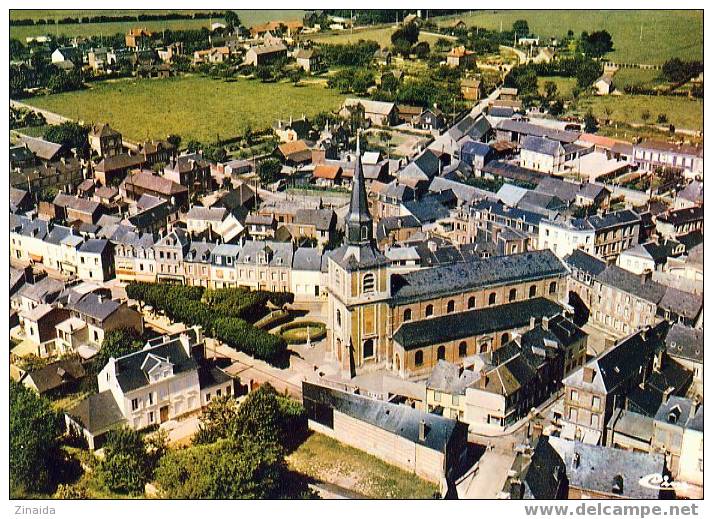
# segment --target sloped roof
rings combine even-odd
[[[50,390],[55,389],[66,383],[82,378],[85,374],[84,369],[79,361],[66,359],[53,362],[38,370],[27,373],[26,377],[32,381],[40,394]]]
[[[132,391],[148,385],[149,381],[147,373],[142,367],[149,356],[159,357],[168,360],[173,366],[173,374],[177,374],[197,369],[197,362],[187,354],[179,338],[156,346],[150,347],[134,353],[116,359],[116,375],[117,381],[123,393]]]
[[[40,159],[48,161],[53,160],[62,149],[63,145],[52,142],[39,138],[27,136],[22,136],[21,140],[27,147],[31,151]]]
[[[97,433],[121,424],[125,423],[126,420],[118,406],[111,391],[109,390],[100,393],[91,395],[80,402],[66,413],[72,417],[80,423],[85,429],[91,433]]]

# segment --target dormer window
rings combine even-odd
[[[363,293],[373,293],[375,290],[375,277],[373,273],[366,273],[363,278]]]

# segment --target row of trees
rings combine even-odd
[[[42,126],[46,124],[46,120],[43,115],[35,111],[22,108],[18,108],[10,107],[10,130],[14,129],[30,127]]]
[[[364,67],[370,64],[376,51],[380,48],[378,42],[360,40],[359,42],[347,44],[319,44],[320,55],[323,61],[327,66],[342,67]]]
[[[58,19],[50,18],[40,18],[36,19],[30,18],[14,19],[10,19],[10,26],[23,26],[57,24],[100,23],[130,22],[174,20],[220,18],[224,14],[220,12],[206,12],[184,13],[172,12],[168,13],[153,13],[145,12],[135,15],[90,15],[73,17],[67,16]]]
[[[286,344],[282,338],[268,333],[255,327],[245,319],[256,320],[268,313],[265,306],[268,300],[278,306],[293,300],[293,295],[289,293],[278,293],[259,291],[250,291],[238,288],[211,290],[207,291],[202,287],[131,282],[126,289],[128,297],[149,305],[155,309],[164,313],[173,320],[184,322],[189,326],[200,325],[206,334],[226,343],[231,347],[249,354],[259,359],[278,364],[285,360]]]

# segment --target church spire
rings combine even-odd
[[[357,132],[357,139],[356,162],[354,170],[353,181],[349,211],[346,218],[347,236],[347,243],[354,245],[370,243],[372,241],[373,233],[372,219],[368,207],[368,203],[362,165],[360,149],[360,136]]]

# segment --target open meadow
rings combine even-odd
[[[486,10],[458,15],[442,21],[443,25],[455,18],[461,19],[467,24],[497,30],[502,26],[503,30],[511,28],[514,21],[524,19],[529,23],[530,31],[541,38],[556,37],[561,38],[571,29],[577,36],[583,31],[591,32],[604,29],[611,34],[615,49],[605,57],[616,62],[660,64],[672,57],[677,57],[687,60],[703,60],[703,12],[691,10],[572,10]]]
[[[209,28],[211,19],[189,19],[179,20],[139,21],[95,23],[64,24],[56,25],[52,24],[28,26],[10,26],[10,37],[24,41],[26,37],[36,36],[44,34],[63,34],[71,37],[75,36],[112,35],[118,33],[126,33],[130,28],[139,26],[154,31],[165,29],[175,30]],[[102,15],[138,15],[148,10],[97,10],[60,10],[10,10],[10,19],[53,19],[67,17],[84,17]],[[294,20],[302,20],[305,10],[243,10],[237,9],[236,11],[244,25],[248,27],[273,20],[289,21]],[[207,8],[194,10],[150,10],[154,14],[159,14],[163,12],[183,13],[217,11]],[[213,18],[213,22],[222,20]]]
[[[306,84],[296,87],[289,83],[267,83],[241,78],[229,82],[195,75],[168,79],[118,80],[92,84],[91,88],[79,91],[35,97],[23,101],[30,105],[45,109],[85,123],[107,122],[123,133],[125,138],[136,141],[151,138],[164,138],[169,134],[178,134],[186,141],[193,139],[206,143],[243,134],[248,125],[255,129],[268,127],[279,118],[285,119],[301,117],[303,113],[309,117],[323,111],[337,110],[345,97],[336,91],[316,84]]]
[[[656,124],[658,114],[664,114],[669,122],[677,128],[693,130],[703,130],[703,101],[673,96],[622,95],[620,96],[592,96],[580,99],[577,104],[577,111],[581,116],[590,108],[595,116],[602,119],[608,118],[614,121],[638,124]],[[650,115],[646,121],[642,115],[646,110]],[[611,111],[608,117],[606,112],[607,108]]]

